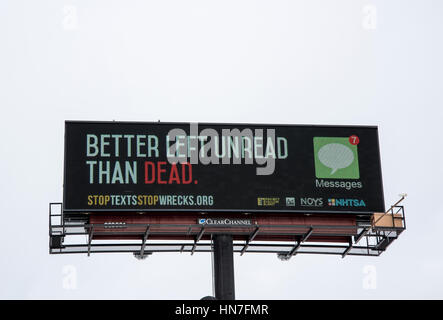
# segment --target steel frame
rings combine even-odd
[[[339,226],[340,229],[348,232],[336,233],[337,226],[312,225],[277,226],[273,225],[229,226],[230,227],[201,225],[196,224],[186,225],[160,224],[90,224],[83,220],[73,221],[63,219],[63,203],[49,203],[49,254],[70,254],[77,253],[90,255],[92,253],[131,253],[139,257],[143,258],[154,253],[178,252],[182,253],[209,252],[213,251],[211,240],[202,240],[203,235],[211,237],[216,234],[227,233],[237,236],[241,236],[246,240],[235,240],[233,246],[234,252],[242,255],[246,253],[275,253],[283,260],[287,260],[298,254],[324,254],[345,256],[379,256],[406,228],[404,212],[404,207],[395,203],[385,214],[391,214],[393,221],[392,225],[395,226],[395,220],[400,218],[402,227],[377,227],[363,223],[356,226]],[[348,243],[307,242],[312,235],[319,236],[349,236],[350,242]],[[292,235],[295,242],[269,241],[255,241],[257,235]],[[151,240],[151,236],[172,236],[181,234],[192,236],[194,240],[171,241]],[[139,237],[140,240],[102,240],[93,238],[100,235],[105,236],[122,236],[127,235]],[[77,241],[77,236],[85,236],[86,241]],[[181,231],[167,231],[169,230],[183,230]],[[350,236],[351,231],[356,234]],[[102,231],[104,227],[106,232]]]

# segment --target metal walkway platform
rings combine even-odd
[[[246,253],[273,253],[283,260],[287,260],[298,254],[324,254],[344,256],[378,256],[383,253],[392,242],[406,229],[404,211],[404,206],[399,206],[397,201],[385,214],[374,215],[371,222],[359,223],[355,226],[293,225],[273,225],[229,226],[229,232],[234,238],[233,251],[242,255]],[[166,253],[177,252],[190,254],[213,251],[212,235],[226,233],[226,226],[210,226],[198,224],[139,224],[117,223],[91,224],[86,221],[65,221],[62,210],[62,203],[49,203],[49,254],[71,254],[76,253],[89,255],[93,253],[131,253],[138,258],[144,258],[154,253]],[[313,241],[324,236],[348,240],[335,242]],[[259,241],[260,236],[276,237],[276,241]],[[188,240],[157,240],[163,238],[169,238],[183,236]],[[292,238],[294,241],[277,241],[280,235]]]

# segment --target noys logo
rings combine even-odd
[[[300,205],[304,207],[322,207],[323,205],[323,198],[305,197],[301,198],[300,199]]]

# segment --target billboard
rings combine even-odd
[[[65,121],[65,149],[63,209],[65,213],[178,211],[202,212],[299,212],[369,214],[376,212],[384,212],[384,204],[379,145],[377,126],[340,126],[196,123],[124,122],[103,122]]]

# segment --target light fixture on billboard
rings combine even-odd
[[[151,253],[143,253],[143,255],[140,254],[140,252],[134,252],[133,254],[136,259],[139,260],[144,260],[149,256],[153,254]]]
[[[277,256],[279,260],[284,261],[289,261],[291,257],[290,255],[283,253],[278,253]]]

